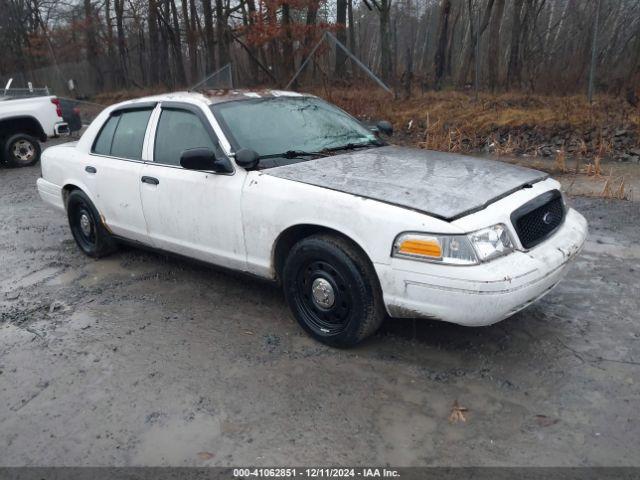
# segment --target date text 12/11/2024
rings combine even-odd
[[[262,478],[352,478],[399,478],[400,474],[397,470],[382,468],[303,468],[299,469],[295,468],[238,468],[233,470],[233,474],[234,478],[249,478],[253,477]]]

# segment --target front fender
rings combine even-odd
[[[242,197],[242,209],[247,266],[252,273],[270,278],[274,277],[273,250],[280,235],[287,230],[297,225],[312,225],[336,231],[352,240],[366,253],[373,263],[389,264],[392,245],[396,236],[403,231],[438,231],[444,233],[460,233],[459,229],[446,222],[408,209],[345,193],[271,176],[262,172],[252,172],[247,176]]]

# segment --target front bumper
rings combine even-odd
[[[379,277],[387,310],[392,317],[405,318],[433,318],[468,326],[488,325],[509,317],[549,292],[563,277],[569,264],[582,249],[587,235],[587,223],[583,216],[570,208],[562,226],[548,239],[529,251],[518,251],[489,262],[472,266],[451,266],[394,258],[389,265],[376,264],[375,267]]]

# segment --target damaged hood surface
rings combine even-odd
[[[548,175],[540,171],[496,161],[460,155],[403,147],[387,146],[357,151],[263,170],[264,174],[330,189],[416,210],[444,220],[451,221],[479,210],[525,186],[545,179]]]

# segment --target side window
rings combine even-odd
[[[93,152],[98,154],[130,159],[137,160],[141,160],[143,142],[149,118],[152,111],[151,109],[141,110],[126,111],[112,115],[105,124],[99,134],[94,144]]]
[[[120,117],[118,116],[111,116],[104,125],[99,133],[97,138],[94,144],[93,152],[98,154],[105,155],[110,155],[112,142],[114,133]]]
[[[180,158],[183,151],[189,149],[203,147],[209,148],[215,151],[216,147],[211,137],[199,117],[193,113],[183,110],[163,109],[158,123],[155,141],[154,154],[154,162],[169,165],[180,165]]]
[[[137,160],[141,159],[143,143],[148,121],[151,114],[151,110],[137,110],[122,113],[113,137],[111,152],[112,156]]]

